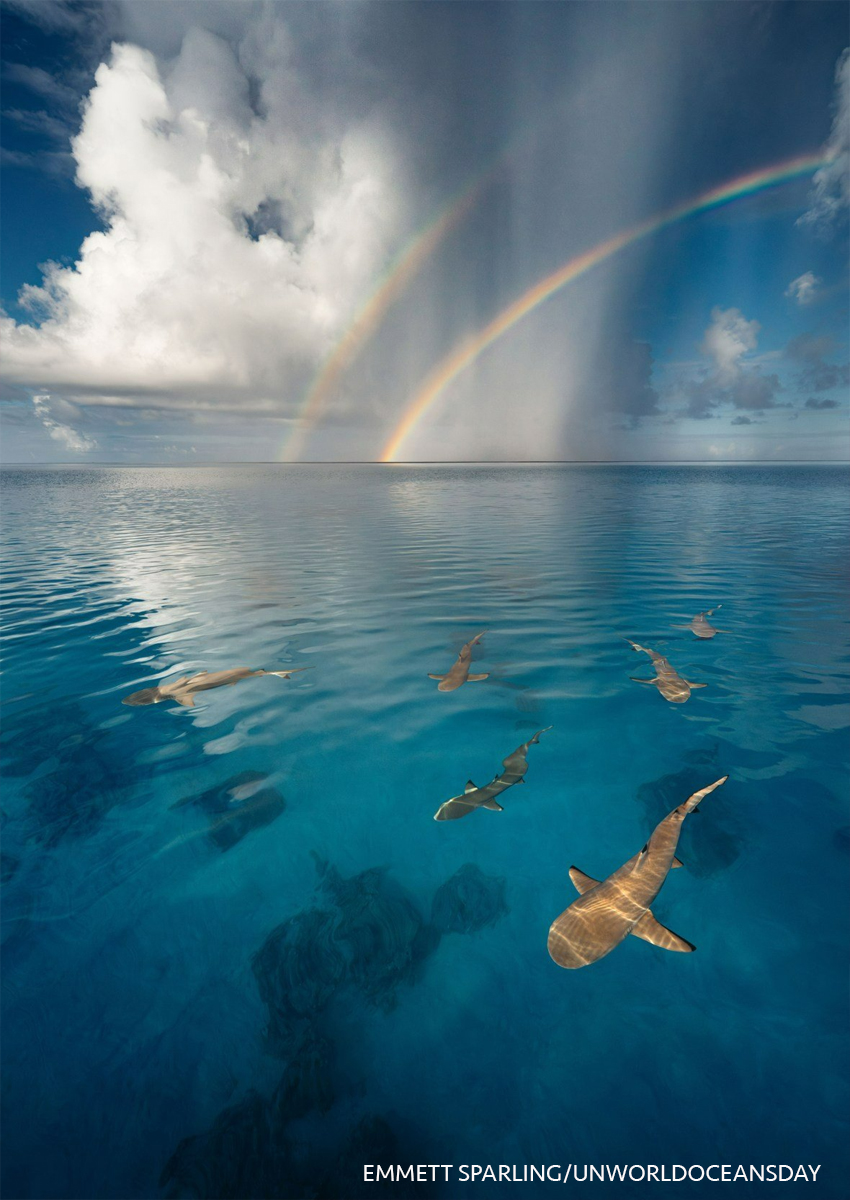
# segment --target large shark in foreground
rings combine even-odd
[[[690,796],[660,822],[642,850],[601,883],[572,867],[569,875],[581,895],[551,925],[548,937],[548,952],[557,965],[567,968],[583,967],[605,956],[630,934],[663,948],[681,952],[694,951],[694,946],[659,923],[649,911],[671,868],[681,865],[675,854],[683,821],[697,806],[704,797],[726,781],[727,775]]]
[[[540,735],[553,727],[547,727],[536,733],[525,743],[520,746],[503,760],[504,771],[499,774],[488,784],[479,788],[471,780],[467,782],[464,793],[443,803],[433,818],[438,821],[458,819],[478,808],[485,808],[495,811],[503,811],[502,806],[496,802],[495,797],[517,783],[521,783],[528,768],[527,756],[530,745],[538,743]]]
[[[704,639],[708,639],[712,638],[719,632],[725,632],[712,626],[707,619],[722,607],[722,605],[718,605],[713,608],[700,613],[693,617],[690,623],[686,625],[676,624],[670,626],[673,628],[690,630],[697,638]]]
[[[656,686],[665,699],[674,703],[683,703],[688,700],[691,690],[705,687],[705,684],[689,681],[680,676],[665,657],[659,654],[654,650],[640,645],[626,638],[635,651],[642,652],[649,654],[657,675],[652,679],[645,679],[630,677],[633,681]]]
[[[245,679],[257,676],[272,675],[287,679],[293,674],[308,668],[294,668],[279,671],[253,670],[242,667],[212,673],[202,671],[193,676],[184,676],[157,686],[141,690],[123,698],[122,703],[133,706],[143,706],[170,700],[187,707],[193,707],[195,694],[202,691],[235,684]]]
[[[470,674],[469,670],[472,659],[472,649],[484,635],[483,631],[462,647],[456,661],[447,675],[429,674],[428,678],[440,680],[437,691],[454,691],[466,682],[486,680],[490,673]]]

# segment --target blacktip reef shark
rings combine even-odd
[[[690,630],[697,638],[704,639],[708,639],[712,638],[719,632],[726,632],[712,626],[706,618],[711,616],[723,606],[718,605],[713,608],[700,613],[693,617],[690,623],[686,625],[676,624],[672,625],[671,628]]]
[[[441,805],[434,817],[436,821],[452,820],[465,816],[477,808],[484,808],[496,811],[503,811],[502,807],[494,798],[515,784],[524,782],[524,776],[528,768],[527,756],[530,746],[538,743],[540,735],[553,727],[547,727],[537,732],[525,743],[521,745],[503,760],[504,771],[496,776],[489,784],[479,788],[470,779],[467,783],[463,794],[452,798]]]
[[[682,865],[675,855],[683,821],[687,815],[695,810],[704,797],[726,781],[729,776],[723,776],[712,784],[694,793],[659,823],[643,849],[601,883],[571,866],[569,874],[580,895],[550,926],[547,945],[550,956],[559,966],[570,969],[580,968],[604,957],[630,934],[665,949],[681,952],[692,952],[696,947],[659,923],[651,913],[651,907],[671,868]]]
[[[665,699],[674,703],[683,703],[688,700],[691,690],[705,687],[705,684],[689,681],[679,675],[666,658],[650,648],[644,647],[625,638],[635,651],[643,652],[649,655],[655,668],[656,674],[653,679],[645,679],[634,677],[629,677],[635,682],[656,686]]]
[[[202,671],[192,676],[183,676],[163,684],[138,691],[122,699],[122,703],[131,706],[143,706],[171,700],[185,707],[194,707],[194,698],[196,693],[224,686],[231,686],[245,679],[257,676],[273,675],[287,680],[293,674],[309,668],[294,668],[279,671],[253,670],[243,667],[209,673]]]
[[[489,673],[473,674],[469,673],[472,657],[472,649],[480,640],[486,631],[481,632],[461,648],[457,659],[447,675],[429,674],[428,678],[440,680],[437,690],[445,692],[455,690],[467,682],[484,680],[489,677]]]

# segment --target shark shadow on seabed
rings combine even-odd
[[[203,792],[177,801],[171,808],[175,809],[188,806],[200,808],[208,818],[207,838],[222,851],[229,850],[253,830],[269,825],[281,815],[285,808],[285,799],[275,788],[259,786],[269,777],[260,771],[246,770]]]
[[[431,924],[442,935],[450,933],[468,934],[477,931],[495,923],[509,911],[505,897],[505,882],[503,878],[486,876],[475,863],[466,863],[436,891],[432,901]]]
[[[744,846],[744,822],[729,793],[721,789],[712,796],[711,821],[697,820],[692,824],[686,866],[693,875],[705,878],[727,869],[737,860]],[[696,788],[706,772],[717,766],[720,757],[717,743],[710,748],[691,752],[685,756],[686,768],[640,785],[637,791],[637,798],[646,815],[648,825],[653,826],[685,795],[689,795]]]

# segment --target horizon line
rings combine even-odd
[[[275,460],[201,460],[182,462],[161,462],[142,460],[135,462],[122,460],[28,462],[0,462],[0,470],[11,467],[50,467],[54,466],[73,467],[162,467],[171,469],[193,467],[271,465],[283,468],[319,466],[364,465],[385,467],[477,465],[486,466],[503,465],[514,466],[537,465],[638,465],[671,466],[691,465],[698,466],[721,465],[805,465],[850,466],[850,457],[842,459],[805,459],[793,458],[759,459],[581,459],[461,459],[385,461],[370,459],[303,460],[290,462]]]

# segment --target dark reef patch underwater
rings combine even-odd
[[[506,1184],[363,1182],[363,1164],[821,1164],[817,1183],[784,1183],[783,1192],[844,1200],[848,1167],[848,768],[847,469],[838,467],[241,467],[8,469],[2,476],[5,646],[2,697],[2,1195],[9,1200],[232,1198],[252,1200],[498,1196]],[[564,972],[546,954],[548,926],[575,898],[570,866],[602,879],[639,850],[656,824],[692,792],[729,773],[688,820],[676,851],[685,866],[669,876],[651,910],[698,950],[675,955],[631,937],[591,967]],[[434,822],[433,814],[471,778],[483,785],[516,743],[550,724],[501,812],[477,808],[460,821]],[[281,670],[309,666],[289,680],[254,678],[196,694],[195,705],[122,706],[122,698],[164,679],[240,667]],[[637,660],[622,636],[653,647],[699,688],[679,704],[629,681]],[[428,677],[484,629],[472,656],[475,685],[441,693]],[[592,1183],[594,1197],[654,1196],[651,1183]],[[721,603],[713,639],[674,627]],[[556,1183],[511,1184],[518,1196],[551,1194]],[[691,1182],[676,1195],[713,1196],[716,1184]],[[758,1182],[735,1184],[734,1198],[762,1195]]]

